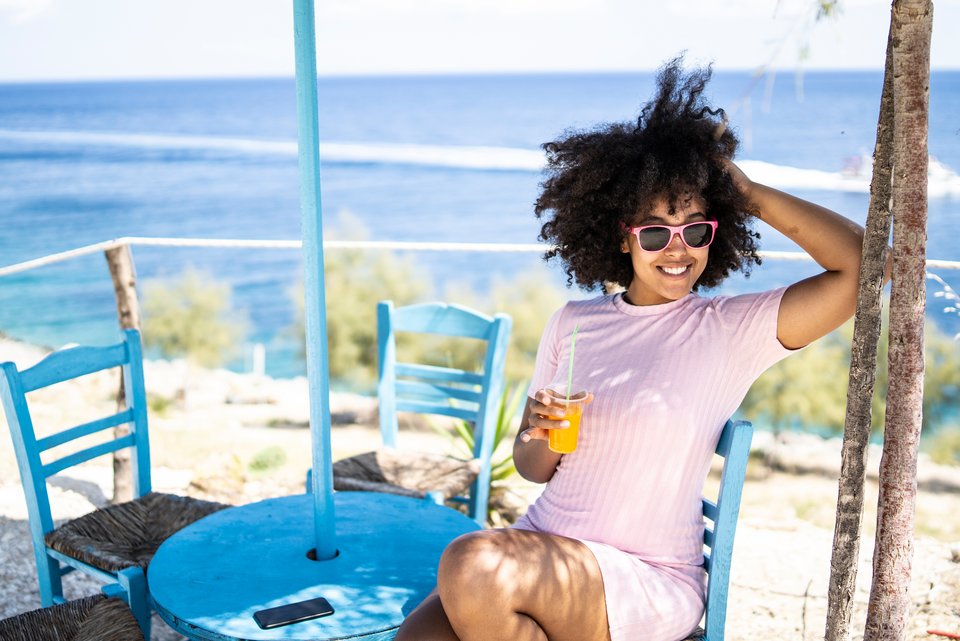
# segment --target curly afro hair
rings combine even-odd
[[[534,208],[537,219],[544,219],[539,238],[554,245],[543,259],[560,258],[569,281],[589,290],[599,286],[605,293],[609,282],[628,287],[634,275],[630,255],[619,251],[627,234],[622,225],[631,226],[660,199],[666,199],[672,209],[697,194],[706,202],[708,218],[719,222],[706,267],[695,287],[715,288],[733,271],[740,270],[748,274],[751,265],[761,263],[756,251],[759,235],[748,227],[754,210],[725,170],[724,160],[733,158],[739,139],[727,128],[723,110],[711,108],[701,96],[712,72],[709,67],[684,73],[680,56],[659,69],[656,96],[644,106],[636,124],[629,122],[602,125],[592,131],[567,131],[562,139],[543,144],[547,157],[546,179]]]

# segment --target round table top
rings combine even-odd
[[[338,557],[327,561],[312,561],[307,554],[314,546],[313,496],[306,494],[272,499],[216,512],[174,534],[162,544],[148,567],[149,591],[159,614],[173,629],[193,639],[300,639],[318,641],[348,638],[371,639],[392,639],[404,617],[435,588],[437,566],[443,549],[456,536],[479,528],[475,522],[457,511],[423,500],[378,493],[340,492],[334,494]],[[324,596],[336,611],[332,615],[266,630],[260,628],[252,617],[256,611]]]

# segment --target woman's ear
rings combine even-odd
[[[629,253],[629,242],[628,237],[626,237],[622,239],[620,249],[622,253]]]

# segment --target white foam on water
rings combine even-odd
[[[856,172],[830,172],[813,169],[806,169],[777,165],[761,161],[741,160],[737,163],[751,179],[764,184],[786,189],[801,189],[863,193],[869,193],[872,169],[870,159],[866,158]],[[928,197],[935,198],[960,196],[960,175],[931,156],[929,161],[928,176]]]
[[[763,161],[747,160],[740,160],[736,162],[750,179],[757,182],[781,188],[835,191],[862,193],[869,193],[870,176],[846,175],[840,172],[831,172],[813,169],[806,169],[777,165]]]
[[[321,143],[321,153],[324,158],[340,162],[380,163],[403,164],[483,170],[532,171],[539,172],[546,162],[542,151],[513,148],[486,146],[442,146],[411,144],[392,144],[338,143]]]
[[[199,136],[181,136],[104,132],[68,131],[26,131],[0,130],[0,139],[47,144],[74,145],[86,145],[151,149],[206,150],[221,150],[248,153],[262,153],[288,155],[297,155],[297,142],[275,141]]]
[[[544,155],[541,151],[489,146],[443,146],[414,144],[321,142],[321,153],[324,160],[334,162],[403,164],[483,170],[538,171],[544,166]],[[89,145],[153,149],[212,150],[257,154],[297,156],[297,143],[293,141],[276,141],[200,136],[184,136],[72,131],[24,131],[0,130],[0,139],[47,144],[76,145]]]
[[[538,150],[491,146],[450,146],[384,143],[321,142],[321,157],[324,162],[337,163],[410,165],[488,171],[511,171],[540,172],[545,164],[544,153]],[[75,131],[26,131],[0,130],[0,140],[49,144],[235,152],[240,154],[297,156],[296,141],[285,141],[199,136],[187,136]],[[871,174],[869,158],[865,158],[852,170],[834,172],[815,169],[804,169],[754,160],[739,160],[738,164],[751,179],[779,188],[792,189],[868,193]],[[928,193],[932,198],[960,196],[960,176],[949,167],[931,157],[929,174]]]

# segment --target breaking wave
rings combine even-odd
[[[323,163],[352,164],[381,164],[452,168],[480,171],[503,171],[540,172],[545,162],[543,152],[539,150],[491,146],[445,146],[421,144],[321,142],[321,154]],[[26,131],[0,130],[0,139],[14,142],[73,147],[114,147],[162,150],[173,150],[296,157],[297,142],[284,140],[269,140],[200,136],[76,131]],[[868,193],[870,180],[870,158],[854,158],[858,162],[842,171],[829,171],[799,168],[754,160],[738,160],[739,164],[752,179],[778,188]],[[934,197],[960,196],[960,176],[950,168],[931,157],[929,176],[929,196]]]

